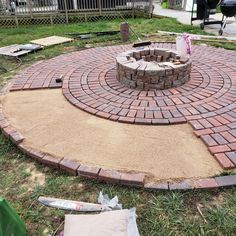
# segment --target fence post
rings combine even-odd
[[[53,24],[53,17],[51,12],[50,17],[50,22],[52,26]]]
[[[67,0],[64,0],[65,14],[66,20],[66,24],[70,23],[69,22],[68,17],[68,13]]]
[[[17,15],[15,15],[16,28],[17,27],[18,29],[19,25]]]
[[[132,0],[132,18],[136,17],[135,16],[135,3],[134,5],[135,0]]]
[[[4,5],[2,1],[3,0],[0,0],[0,10],[3,10],[4,9]],[[6,5],[7,7],[7,4]]]
[[[152,18],[153,10],[153,0],[149,0],[149,18]]]
[[[31,18],[33,18],[32,7],[32,0],[27,0],[27,5],[29,8],[29,10]]]
[[[98,0],[98,2],[99,14],[101,17],[102,13],[102,7],[101,0]]]
[[[187,2],[187,0],[183,0],[182,9],[182,10],[186,10]]]
[[[73,10],[78,10],[78,7],[77,0],[73,0],[74,7]]]

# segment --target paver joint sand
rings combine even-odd
[[[78,160],[81,164],[85,164],[118,170],[140,172],[147,173],[150,178],[158,180],[162,179],[207,177],[217,174],[222,170],[216,161],[212,157],[203,143],[193,135],[193,131],[190,125],[186,124],[167,126],[149,126],[124,124],[110,121],[93,116],[69,104],[63,96],[60,89],[48,89],[44,90],[26,91],[8,93],[1,99],[3,104],[4,113],[12,125],[25,136],[24,145],[37,149],[59,156],[70,158],[74,160]]]

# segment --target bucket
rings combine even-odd
[[[184,34],[182,35],[177,37],[176,40],[176,49],[179,55],[183,57],[189,57],[191,54],[191,39],[189,35],[188,34]]]

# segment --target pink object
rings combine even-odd
[[[177,37],[176,40],[176,48],[178,52],[181,56],[187,56],[191,55],[192,52],[191,47],[191,38],[189,34],[185,33],[183,34],[182,35]]]
[[[187,54],[190,55],[191,55],[192,51],[191,48],[191,38],[189,34],[185,33],[182,35],[182,37],[186,43],[187,49]]]

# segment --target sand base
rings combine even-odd
[[[148,173],[149,176],[156,179],[168,179],[206,177],[216,175],[222,170],[218,164],[210,154],[202,141],[194,136],[192,128],[188,124],[167,126],[148,126],[124,124],[110,121],[96,117],[80,110],[71,105],[63,96],[60,89],[54,90],[41,90],[17,92],[11,92],[2,97],[2,101],[5,115],[13,126],[22,133],[25,138],[24,144],[29,147],[44,151],[48,153],[73,159],[80,161],[80,163],[112,169]]]

